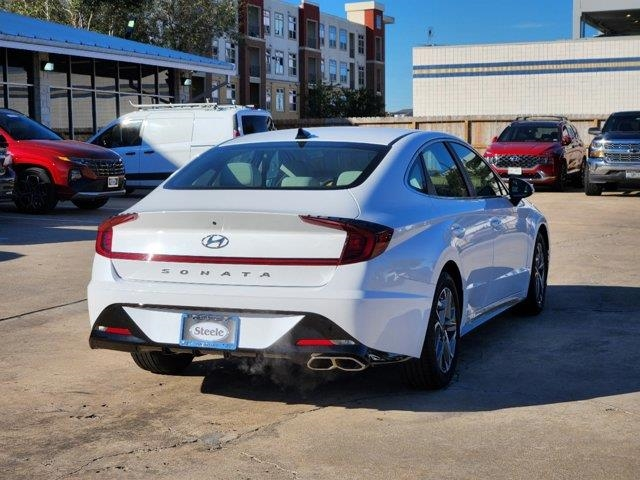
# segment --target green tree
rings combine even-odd
[[[332,85],[325,85],[323,84],[309,90],[308,116],[311,118],[332,118],[353,117],[376,116],[384,115],[384,103],[382,97],[366,89],[360,89],[354,90]]]

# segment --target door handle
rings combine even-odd
[[[151,154],[155,153],[154,150],[147,150],[142,153],[146,154]]]
[[[451,231],[454,236],[458,238],[462,238],[464,235],[466,230],[462,227],[459,225],[455,224],[451,226]]]
[[[133,156],[137,153],[134,151],[128,151],[130,152],[125,152],[124,155],[129,156]]]

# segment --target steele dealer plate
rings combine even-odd
[[[183,313],[182,318],[181,336],[179,344],[182,346],[200,348],[223,350],[233,350],[237,349],[240,320],[238,317],[206,312],[204,313]]]

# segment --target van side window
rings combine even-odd
[[[103,132],[100,136],[95,139],[92,143],[108,148],[128,147],[139,146],[141,143],[140,133],[141,121],[132,121],[122,124],[118,123]]]

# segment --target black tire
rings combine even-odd
[[[573,179],[573,183],[575,187],[579,188],[583,188],[584,186],[584,174],[586,167],[586,159],[583,159],[579,170],[577,174],[574,175]]]
[[[459,335],[461,311],[458,289],[453,279],[449,273],[443,271],[437,283],[427,330],[420,358],[414,358],[404,362],[404,369],[406,381],[411,387],[421,389],[440,389],[445,387],[450,383],[456,368],[459,351]]]
[[[192,354],[183,354],[165,353],[158,351],[150,351],[148,352],[132,352],[131,355],[135,363],[142,369],[156,374],[171,375],[179,374],[187,368],[191,363],[194,357]]]
[[[589,180],[589,171],[587,166],[585,164],[584,175],[584,191],[587,196],[599,196],[602,194],[603,186],[604,185],[591,183]]]
[[[81,209],[88,210],[92,210],[97,209],[103,206],[108,202],[109,198],[97,198],[93,199],[80,199],[72,200],[72,203],[77,207]]]
[[[519,305],[520,312],[527,315],[537,315],[543,311],[546,299],[548,271],[548,261],[549,257],[547,244],[543,236],[538,232],[534,249],[529,286],[526,299]]]
[[[554,190],[559,192],[564,191],[567,183],[567,166],[566,161],[562,158],[560,167],[560,171],[557,175],[553,186]]]
[[[58,201],[54,186],[47,172],[39,168],[28,168],[18,173],[14,188],[14,202],[20,212],[34,214],[38,214],[50,212],[56,205]]]

